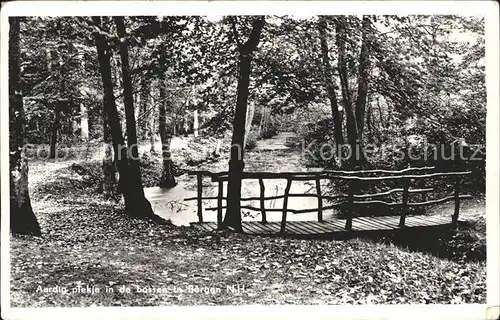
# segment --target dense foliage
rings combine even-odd
[[[330,16],[325,18],[327,44],[343,126],[343,135],[347,138],[346,109],[341,98],[343,94],[339,71],[343,70],[339,62],[338,24],[342,23],[346,35],[343,44],[342,63],[345,67],[351,104],[355,105],[360,74],[360,53],[364,42],[368,49],[368,90],[365,109],[363,142],[380,146],[398,137],[422,136],[430,143],[449,143],[462,138],[469,145],[484,145],[486,108],[484,50],[484,21],[480,18],[457,16],[369,16],[369,28],[364,28],[361,17],[351,16],[344,18]],[[231,26],[226,16],[217,21],[203,17],[128,17],[126,21],[129,35],[130,57],[140,139],[147,139],[151,134],[147,128],[151,118],[155,118],[160,101],[158,75],[165,71],[169,111],[167,115],[175,129],[175,135],[193,131],[193,110],[199,110],[200,125],[216,135],[231,128],[237,77],[236,46]],[[26,113],[28,142],[49,143],[56,105],[62,104],[58,141],[86,138],[81,132],[83,121],[88,121],[89,139],[102,137],[101,109],[102,91],[98,71],[98,62],[92,39],[93,23],[88,17],[25,18],[21,30],[22,74]],[[326,138],[334,127],[325,119],[331,116],[320,47],[319,17],[303,18],[267,16],[259,47],[255,54],[250,87],[250,100],[255,106],[253,122],[258,128],[258,136],[270,137],[285,125],[289,128],[296,128],[307,137],[314,133],[307,130],[321,122],[328,125],[319,132]],[[118,43],[111,20],[103,19],[102,31],[116,44],[111,60],[114,69],[115,93],[119,108],[123,108],[119,75]],[[240,17],[236,25],[240,34],[248,33],[249,19]],[[309,118],[309,123],[303,123],[304,118]]]

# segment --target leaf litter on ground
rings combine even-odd
[[[209,233],[186,227],[178,227],[168,223],[162,224],[126,217],[121,204],[103,199],[93,189],[83,188],[81,192],[68,193],[62,198],[56,193],[48,198],[43,192],[34,192],[33,205],[43,231],[43,238],[20,236],[11,236],[11,303],[14,307],[81,306],[214,305],[264,304],[319,304],[482,303],[486,302],[486,265],[484,260],[467,260],[460,256],[450,259],[415,250],[389,241],[358,238],[343,240],[302,239],[252,236],[227,232]],[[46,185],[68,177],[57,177],[57,172],[67,170],[60,166],[53,166],[54,179],[45,180]],[[30,188],[44,188],[44,180],[40,180]],[[35,166],[34,171],[47,170],[43,163]],[[62,182],[57,191],[68,187]],[[67,288],[66,295],[56,289]],[[479,235],[482,227],[475,225]]]

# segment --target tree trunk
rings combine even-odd
[[[174,112],[172,116],[173,116],[173,125],[172,123],[173,135],[174,137],[177,136],[178,132],[177,127],[177,116],[175,112]]]
[[[59,55],[59,89],[58,100],[56,103],[54,110],[54,121],[51,134],[49,158],[53,159],[56,158],[56,151],[58,132],[61,134],[60,130],[62,126],[61,125],[61,114],[63,107],[63,100],[65,80],[64,81],[63,62],[62,57],[63,56]]]
[[[10,229],[12,233],[21,234],[28,234],[41,236],[41,232],[39,224],[36,217],[33,212],[29,195],[28,182],[28,163],[24,153],[24,122],[25,120],[22,96],[19,41],[20,17],[10,17],[9,42],[9,122],[10,132],[9,145],[10,153],[9,162],[10,172],[9,176],[10,182]]]
[[[141,121],[138,128],[139,132],[140,139],[141,141],[146,140],[146,137],[148,125],[147,119],[150,119],[146,115],[148,111],[149,96],[150,84],[150,80],[144,77],[141,82],[140,99],[139,97],[140,102],[139,109],[139,114],[141,118]]]
[[[341,86],[343,104],[346,113],[347,129],[347,134],[348,142],[351,148],[351,157],[348,163],[352,166],[356,166],[360,155],[358,152],[357,143],[358,138],[357,133],[357,128],[355,115],[353,111],[349,88],[347,64],[345,57],[346,53],[346,21],[344,17],[339,17],[336,23],[336,28],[337,32],[336,36],[338,51],[338,67]]]
[[[84,97],[83,93],[84,93],[81,89],[80,92],[80,100],[81,98],[80,107],[80,136],[83,142],[84,141],[88,141],[89,139],[89,127],[88,114],[88,110],[84,102]],[[81,62],[81,66],[83,75],[85,76],[85,55],[82,55]]]
[[[84,102],[80,102],[80,124],[81,140],[84,141],[88,141],[89,139],[89,129],[88,116],[88,112],[87,107],[86,107]]]
[[[388,121],[384,121],[382,109],[380,102],[380,97],[377,97],[377,105],[379,116],[379,128],[381,128],[386,127],[387,123],[386,122]],[[382,131],[381,129],[380,131]]]
[[[182,131],[185,137],[189,136],[188,135],[189,129],[189,122],[187,112],[187,110],[184,110],[184,114],[182,122]]]
[[[364,120],[367,97],[368,90],[369,74],[370,63],[369,56],[369,45],[368,41],[369,33],[369,29],[371,26],[371,22],[369,16],[364,16],[362,24],[362,42],[360,55],[359,59],[359,63],[358,86],[358,90],[356,102],[356,119],[358,132],[358,136],[360,143],[362,140],[364,128]]]
[[[156,138],[155,140],[156,130],[156,123],[154,115],[153,117],[152,115],[149,121],[149,129],[150,147],[150,152],[151,154],[155,154],[156,153],[155,146]]]
[[[127,139],[127,145],[130,153],[129,164],[129,170],[130,180],[127,186],[130,191],[129,207],[131,206],[131,211],[134,216],[153,217],[154,215],[150,202],[145,198],[143,187],[140,166],[137,139],[136,123],[134,111],[133,91],[130,73],[128,51],[126,40],[125,26],[123,17],[114,16],[114,20],[120,41],[120,54],[123,90],[123,97],[126,121]]]
[[[327,26],[326,22],[324,18],[320,16],[319,25],[321,52],[323,64],[324,79],[328,96],[330,102],[334,127],[334,133],[337,150],[337,154],[340,147],[343,143],[343,137],[342,120],[341,115],[338,109],[338,103],[335,90],[336,90],[336,86],[334,81],[333,72],[329,57],[329,49],[327,39],[327,31],[326,33]]]
[[[99,68],[103,84],[104,92],[105,109],[110,129],[111,136],[119,175],[119,187],[125,202],[125,209],[128,215],[139,217],[153,217],[151,206],[145,197],[140,181],[128,166],[127,149],[124,143],[121,125],[120,124],[115,100],[113,92],[113,84],[111,74],[110,56],[111,52],[103,35],[98,32],[94,33],[95,42],[98,54],[99,64]],[[93,22],[100,27],[100,17],[92,17]]]
[[[104,196],[108,198],[114,197],[117,192],[116,169],[115,164],[110,130],[107,117],[105,112],[103,112],[103,131],[104,149],[104,153],[102,165],[103,175],[102,191]],[[103,99],[103,104],[106,105],[106,103]]]
[[[72,137],[76,136],[78,129],[79,131],[80,126],[75,118],[71,120],[71,126],[70,124],[71,130],[68,132],[70,132]]]
[[[156,154],[155,146],[156,138],[156,130],[158,129],[156,125],[157,111],[157,106],[158,104],[155,97],[152,101],[151,100],[152,104],[150,111],[148,112],[148,116],[147,129],[150,145],[150,154],[154,155],[155,154]],[[156,82],[152,82],[151,84],[150,82],[150,88],[156,87]]]
[[[75,121],[70,118],[71,117],[67,117],[65,118],[66,126],[66,130],[64,129],[64,125],[61,130],[63,132],[65,132],[70,136],[73,137],[74,123]]]
[[[56,104],[54,111],[54,120],[51,132],[50,147],[50,149],[49,158],[53,159],[56,158],[57,136],[58,131],[61,125],[60,120],[61,122],[61,103],[59,100]]]
[[[241,206],[240,202],[241,196],[241,177],[244,167],[244,150],[243,146],[245,137],[246,115],[247,104],[249,92],[249,83],[250,79],[252,54],[258,45],[260,38],[261,31],[265,22],[264,17],[258,17],[253,20],[251,33],[246,43],[242,44],[238,42],[239,58],[239,75],[237,91],[237,98],[233,126],[233,133],[230,154],[227,193],[227,212],[224,221],[224,225],[233,227],[237,231],[242,232],[241,219]],[[239,38],[237,34],[234,18],[233,19],[233,30],[235,33],[235,39]]]
[[[165,83],[165,75],[162,71],[159,76],[159,84],[160,104],[159,109],[159,128],[160,136],[162,147],[162,161],[163,167],[162,174],[160,180],[160,188],[173,188],[176,184],[175,177],[173,171],[173,163],[171,157],[171,151],[170,147],[172,136],[171,123],[168,127],[167,124],[166,107],[167,101]],[[159,65],[166,65],[163,61]]]
[[[193,113],[193,129],[194,137],[198,137],[199,133],[199,129],[198,114],[198,110],[194,110]]]
[[[373,118],[373,112],[371,104],[367,101],[366,108],[366,130],[363,130],[368,133],[367,140],[368,143],[372,143],[374,140]]]

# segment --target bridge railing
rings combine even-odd
[[[241,205],[241,208],[261,212],[262,223],[267,223],[267,212],[282,212],[280,231],[285,231],[288,212],[299,214],[304,213],[317,212],[318,221],[323,221],[323,212],[346,204],[348,209],[346,220],[345,229],[352,230],[353,205],[361,205],[378,204],[390,207],[401,207],[399,227],[404,227],[409,207],[425,206],[454,200],[455,208],[452,218],[452,225],[456,225],[458,220],[460,204],[460,199],[472,198],[472,196],[460,194],[460,188],[461,178],[471,173],[470,171],[434,172],[435,167],[420,167],[392,171],[386,170],[342,171],[292,172],[245,172],[241,173],[241,179],[258,179],[260,188],[260,195],[256,197],[241,197],[240,201],[260,201],[260,206]],[[217,206],[205,208],[208,211],[217,211],[217,221],[219,228],[223,225],[223,210],[228,208],[222,204],[227,200],[223,193],[223,184],[229,180],[229,172],[190,171],[188,174],[197,176],[197,197],[183,199],[187,201],[197,200],[197,213],[199,222],[203,222],[203,200],[217,200]],[[454,192],[446,197],[418,202],[409,202],[409,195],[416,193],[425,193],[434,191],[434,188],[410,188],[411,181],[439,177],[454,177]],[[397,181],[401,187],[375,193],[355,194],[357,184],[363,181]],[[321,180],[342,180],[347,182],[349,186],[347,194],[324,195],[321,188]],[[315,197],[318,201],[317,207],[310,209],[294,209],[288,208],[288,201],[290,197]],[[265,196],[265,186],[264,181],[270,179],[286,179],[284,194],[272,196]],[[315,181],[316,187],[316,193],[309,194],[295,193],[290,193],[292,181]],[[210,177],[211,181],[219,183],[217,196],[203,196],[203,177]],[[395,193],[402,193],[402,202],[389,202],[371,199],[389,195]],[[283,199],[283,208],[265,208],[265,200]],[[333,200],[335,199],[346,199],[342,202],[324,205],[324,200]]]

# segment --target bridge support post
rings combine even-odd
[[[289,178],[287,178],[287,183],[284,194],[284,200],[283,204],[282,217],[280,229],[280,233],[283,234],[285,233],[286,224],[287,212],[288,201],[291,184],[292,180]]]
[[[403,228],[405,225],[405,220],[408,210],[408,206],[409,186],[409,179],[403,179],[403,188],[402,210],[399,225],[400,228]]]
[[[198,219],[200,223],[203,222],[203,216],[202,197],[202,192],[203,188],[202,183],[202,175],[201,173],[197,173],[197,211]]]
[[[259,178],[260,194],[260,200],[261,214],[262,222],[263,224],[267,223],[267,219],[265,207],[265,186],[262,178]]]
[[[217,208],[217,223],[218,229],[222,229],[223,225],[222,227],[223,216],[222,211],[223,189],[223,180],[220,180],[218,183],[218,189]]]
[[[458,218],[459,214],[460,202],[460,195],[459,197],[460,189],[460,177],[457,177],[455,181],[455,185],[454,196],[455,206],[454,213],[452,217],[452,226],[455,227],[457,226]]]
[[[318,176],[316,179],[316,186],[318,202],[318,221],[321,222],[323,221],[323,202],[321,188],[320,180],[319,175]]]
[[[350,180],[349,184],[348,199],[348,206],[347,210],[348,214],[346,221],[345,229],[348,231],[352,231],[352,222],[354,209],[353,206],[354,206],[353,202],[354,196],[354,180]]]

